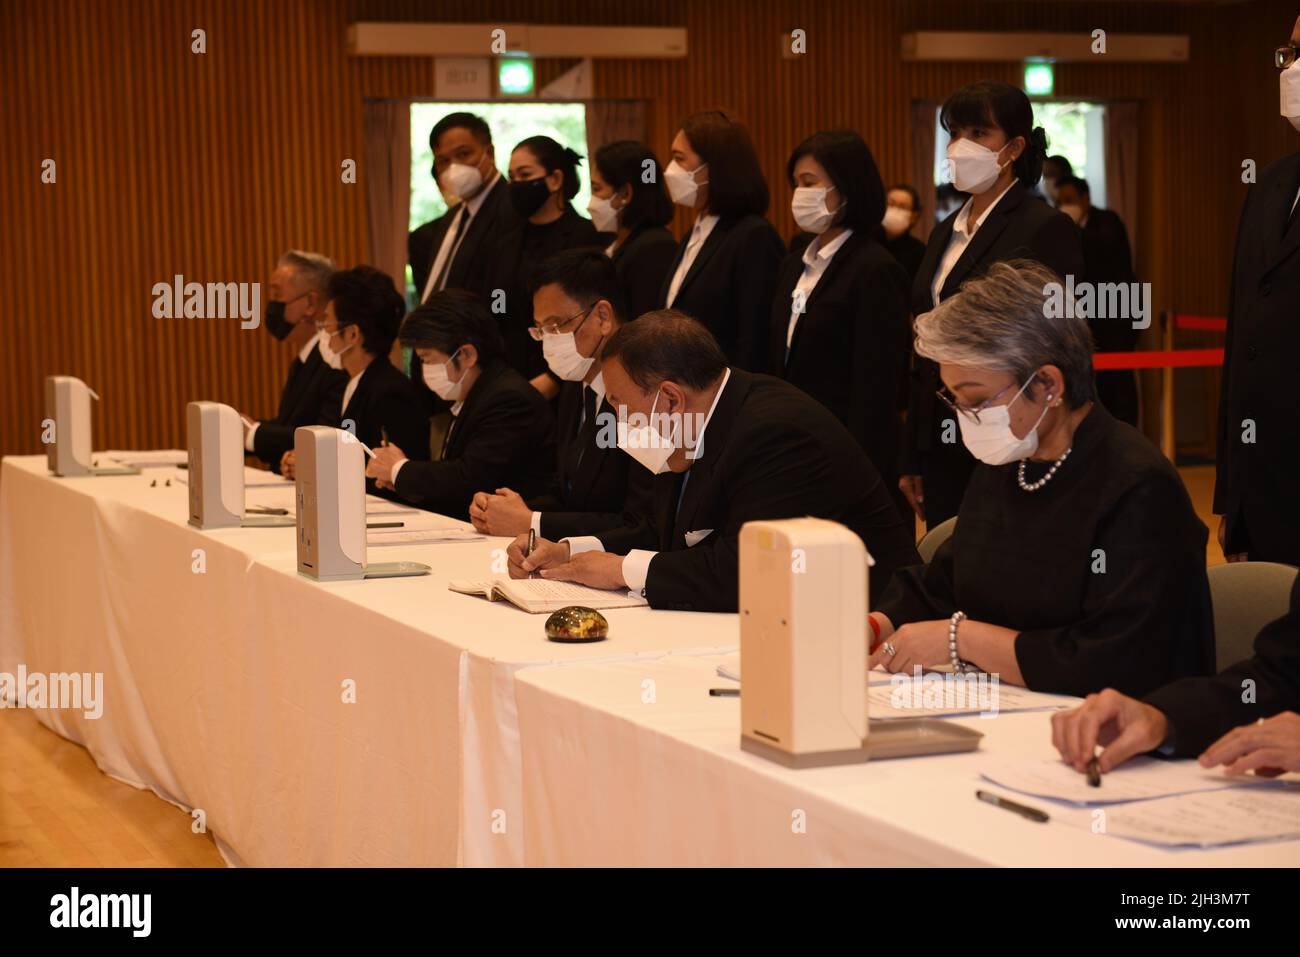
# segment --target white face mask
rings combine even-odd
[[[953,184],[960,191],[975,194],[983,193],[995,183],[1003,167],[998,160],[1001,151],[996,152],[971,140],[963,138],[950,143],[947,150],[947,157],[951,167]]]
[[[799,187],[794,190],[791,205],[793,217],[800,228],[808,232],[820,234],[830,227],[838,211],[833,212],[827,209],[826,198],[829,191],[836,187]]]
[[[452,163],[447,166],[438,177],[438,183],[441,189],[445,193],[463,200],[473,195],[483,183],[483,176],[478,168],[458,163]]]
[[[454,401],[459,397],[463,380],[464,372],[460,381],[451,381],[447,368],[460,350],[458,348],[444,364],[424,364],[422,368],[422,375],[427,386],[441,398],[448,401]]]
[[[329,367],[335,370],[342,370],[342,355],[352,348],[356,343],[349,344],[339,351],[335,353],[330,346],[331,335],[323,333],[318,334],[319,343],[318,348],[322,358]]]
[[[594,362],[594,356],[586,357],[581,354],[576,343],[576,332],[543,336],[542,343],[544,358],[553,373],[566,381],[582,381]]]
[[[910,229],[911,221],[911,212],[898,207],[891,206],[886,208],[882,223],[888,238],[894,238],[901,235]]]
[[[612,233],[617,231],[619,223],[619,211],[612,208],[612,199],[603,199],[593,195],[590,199],[587,208],[593,224],[597,231],[603,233]]]
[[[682,168],[674,159],[664,170],[664,180],[671,199],[676,204],[692,208],[696,206],[700,186],[707,185],[707,180],[703,183],[697,183],[694,178],[697,171],[707,167],[707,163],[703,164],[694,171],[688,171]]]
[[[1037,429],[1048,411],[1046,403],[1038,419],[1024,438],[1016,437],[1010,426],[1010,407],[1033,380],[1032,376],[1006,405],[993,406],[980,411],[978,424],[959,412],[957,416],[964,444],[974,457],[988,465],[1002,465],[1032,456],[1038,450],[1038,438]]]
[[[654,411],[657,405],[658,394],[657,392],[647,424],[630,429],[626,420],[620,420],[617,424],[617,445],[636,461],[657,475],[669,471],[668,461],[677,448],[677,436],[680,432],[680,416],[675,425],[673,438],[665,438],[654,426]]]
[[[1080,225],[1084,214],[1083,207],[1075,204],[1065,204],[1058,207],[1059,211],[1064,213],[1069,216],[1078,225]]]
[[[1281,115],[1287,118],[1294,128],[1300,131],[1300,61],[1297,61],[1279,74],[1280,88],[1280,108]]]

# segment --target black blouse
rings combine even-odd
[[[961,609],[971,619],[1016,630],[1015,656],[1028,689],[1081,696],[1110,687],[1138,697],[1178,677],[1213,673],[1213,624],[1205,566],[1207,534],[1175,469],[1143,435],[1095,405],[1076,430],[1071,453],[1048,484],[1031,493],[1019,488],[1016,465],[977,465],[964,496],[953,535],[936,552],[930,564],[899,570],[877,606],[895,625],[944,618]],[[1033,482],[1051,466],[1030,461],[1025,480]]]

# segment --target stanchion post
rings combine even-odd
[[[1162,371],[1162,399],[1161,444],[1162,450],[1171,463],[1175,462],[1176,450],[1174,411],[1174,367],[1166,366]],[[1161,311],[1163,350],[1173,351],[1173,318],[1166,309]]]

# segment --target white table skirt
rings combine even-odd
[[[0,672],[103,672],[105,706],[97,721],[72,711],[42,710],[37,715],[50,729],[85,746],[105,772],[187,808],[198,808],[231,861],[253,865],[477,865],[522,863],[526,832],[513,678],[519,668],[735,649],[737,616],[626,609],[608,610],[612,636],[607,642],[578,646],[545,641],[542,616],[447,591],[448,579],[488,575],[493,553],[508,540],[371,548],[370,561],[408,559],[429,563],[433,574],[421,578],[320,584],[297,575],[292,529],[196,530],[188,526],[185,485],[149,487],[154,475],[60,479],[48,476],[44,456],[6,457],[0,472]],[[196,547],[206,550],[206,573],[191,571]],[[356,682],[356,704],[342,702],[346,679]]]
[[[704,656],[525,670],[516,675],[516,696],[524,756],[525,863],[559,866],[970,866],[1300,866],[1300,840],[1204,850],[1169,850],[1092,832],[1092,813],[1022,796],[1019,801],[1048,810],[1052,820],[1043,825],[975,800],[977,788],[1017,797],[979,778],[980,767],[1009,758],[1053,757],[1048,716],[1040,711],[959,720],[985,733],[977,752],[793,771],[739,749],[739,698],[709,696],[708,688],[732,685],[714,674],[721,657]]]

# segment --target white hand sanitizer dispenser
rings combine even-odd
[[[295,452],[297,551],[299,573],[320,581],[335,581],[428,574],[429,566],[412,561],[366,564],[366,528],[364,446],[349,431],[323,426],[304,426],[295,430]]]
[[[140,469],[128,466],[110,467],[97,467],[92,462],[92,426],[90,401],[100,399],[87,385],[75,376],[51,375],[45,379],[45,417],[54,422],[54,441],[47,445],[47,465],[54,475],[62,477],[93,475],[139,475]]]
[[[861,539],[845,526],[824,519],[802,518],[745,523],[740,533],[739,586],[741,658],[741,749],[794,768],[854,763],[871,759],[974,749],[982,734],[964,727],[932,719],[905,719],[871,722],[868,718],[868,569],[872,562]]]
[[[245,496],[243,424],[236,410],[227,405],[211,401],[191,401],[187,407],[187,432],[189,499],[189,524],[201,529],[232,527],[294,527],[295,519],[288,515],[245,515]]]

